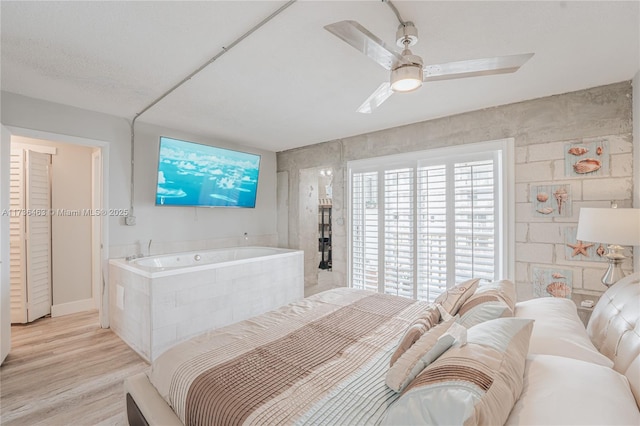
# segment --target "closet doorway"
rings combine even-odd
[[[107,264],[107,255],[103,250],[103,236],[109,218],[105,216],[104,169],[106,147],[92,145],[83,139],[70,137],[70,143],[59,137],[50,139],[22,137],[13,133],[11,140],[11,179],[10,202],[12,215],[10,219],[10,302],[12,323],[26,323],[49,314],[54,317],[98,308],[102,328],[108,326],[108,313],[103,307],[106,303],[104,295],[103,265]]]

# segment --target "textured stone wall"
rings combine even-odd
[[[516,150],[515,168],[516,190],[515,198],[516,212],[516,277],[519,299],[533,297],[533,268],[558,268],[572,272],[574,292],[597,295],[604,289],[598,282],[606,267],[604,262],[566,259],[565,227],[577,226],[579,207],[608,207],[612,199],[622,207],[632,207],[633,176],[632,152],[639,142],[632,143],[632,82],[622,82],[609,85],[446,117],[277,153],[277,171],[289,171],[289,244],[291,248],[298,248],[299,222],[298,199],[300,190],[297,178],[300,170],[315,167],[330,167],[334,170],[333,189],[333,270],[337,280],[346,283],[347,259],[346,165],[347,161],[513,137]],[[606,139],[610,164],[607,174],[600,176],[565,176],[564,151],[567,143],[584,143]],[[572,201],[572,215],[559,217],[534,216],[530,190],[540,185],[569,185]],[[306,276],[313,275],[313,271],[306,271]],[[630,261],[624,267],[630,269]]]
[[[577,227],[580,207],[609,207],[613,201],[620,207],[632,207],[632,138],[630,133],[593,138],[583,138],[536,143],[516,148],[515,178],[516,182],[516,280],[519,286],[519,297],[523,299],[534,297],[532,283],[536,281],[536,270],[553,270],[570,278],[561,278],[558,282],[572,282],[575,293],[599,295],[605,288],[600,281],[607,263],[601,257],[594,253],[598,245],[589,248],[590,258],[575,252],[566,245],[575,243],[566,234]],[[566,172],[565,161],[567,146],[588,146],[592,144],[605,146],[606,150],[599,156],[595,153],[587,153],[588,158],[595,157],[604,164],[609,164],[608,171],[598,175],[588,173],[578,177]],[[566,216],[549,216],[537,213],[535,192],[538,187],[566,188],[570,200],[564,208],[570,208],[571,214]],[[548,190],[550,199],[545,205],[558,207],[552,192]],[[628,258],[623,265],[628,274],[632,269],[632,261]],[[573,164],[578,157],[569,156]],[[553,280],[547,279],[547,285]]]

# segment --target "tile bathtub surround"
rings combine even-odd
[[[126,343],[147,360],[152,361],[169,347],[205,331],[217,328],[252,317],[303,298],[304,294],[303,265],[303,252],[292,252],[262,259],[256,258],[241,264],[221,265],[212,269],[154,278],[147,278],[114,265],[110,265],[110,318],[112,328]],[[124,306],[118,307],[117,292],[118,286],[124,287]]]
[[[299,182],[295,179],[300,170],[315,167],[332,167],[334,171],[333,192],[333,271],[344,276],[346,285],[348,246],[347,234],[348,212],[345,178],[347,161],[513,137],[515,148],[515,253],[516,261],[514,279],[517,285],[518,301],[533,297],[532,273],[534,267],[550,269],[571,269],[574,293],[598,296],[606,289],[600,282],[607,263],[565,258],[565,227],[577,227],[580,207],[609,207],[611,201],[616,201],[620,207],[632,207],[633,183],[633,148],[640,144],[632,142],[632,83],[628,81],[599,87],[480,110],[285,151],[277,154],[278,172],[286,172],[291,177],[288,208],[290,247],[297,247],[294,238],[299,232]],[[600,154],[609,157],[600,175],[582,174],[567,174],[565,149],[574,144],[592,144],[605,140],[607,149]],[[540,186],[555,187],[564,186],[571,197],[571,214],[552,217],[534,214],[534,202],[531,198],[531,189]],[[629,258],[622,268],[628,273],[632,264]]]

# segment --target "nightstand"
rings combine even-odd
[[[594,302],[594,306],[598,302],[599,296],[591,295],[589,294],[573,293],[571,297],[577,307],[577,312],[579,317],[585,326],[586,327],[594,308],[593,307],[589,308],[581,306],[581,302],[585,300],[591,300]]]

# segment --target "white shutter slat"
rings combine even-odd
[[[378,237],[377,188],[377,172],[368,173],[357,173],[352,176],[352,200],[351,205],[352,213],[351,217],[352,221],[352,287],[374,291],[378,291]]]
[[[493,159],[487,160],[454,164],[455,185],[454,183],[455,198],[454,207],[456,212],[455,217],[455,269],[456,281],[472,278],[484,278],[490,280],[495,279],[495,242],[496,232],[494,219],[496,202],[494,192],[495,165]]]
[[[446,288],[447,280],[447,267],[446,263],[447,239],[446,170],[446,165],[439,165],[419,168],[418,175],[419,212],[418,217],[418,298],[433,301]]]
[[[385,293],[409,297],[414,297],[413,285],[414,279],[414,252],[413,248],[414,232],[414,199],[414,173],[413,168],[401,168],[403,169],[387,170],[384,173],[384,259],[385,276],[384,289]]]

